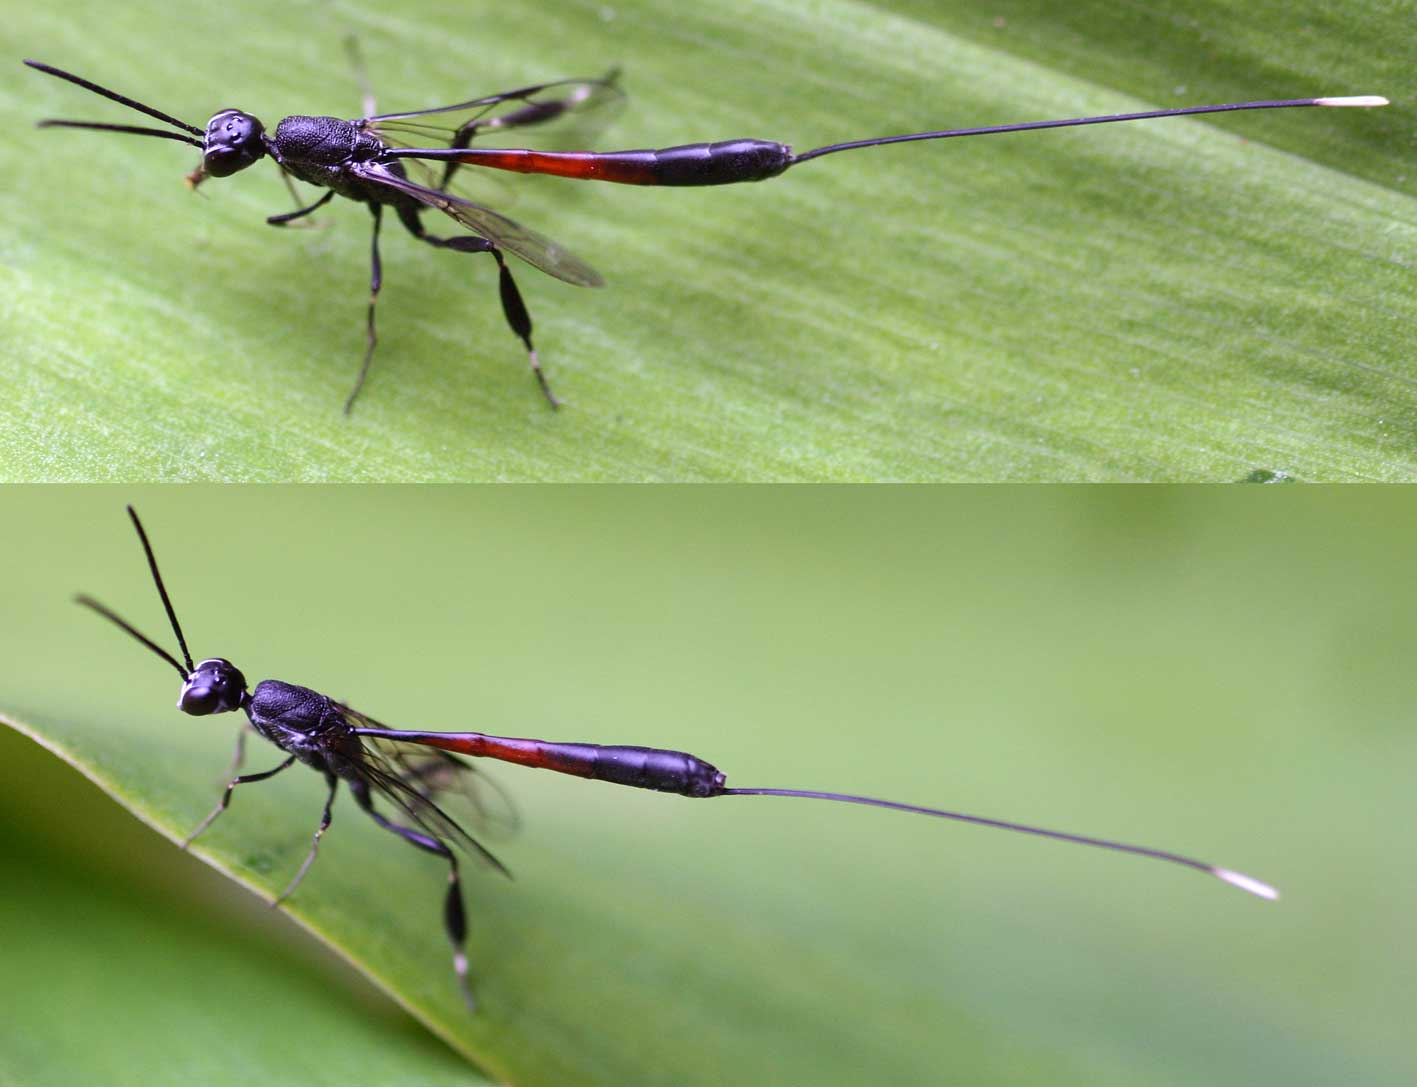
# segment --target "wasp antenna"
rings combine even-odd
[[[34,69],[67,81],[189,133],[194,136],[204,137],[204,131],[158,110],[74,74],[39,61],[25,59],[22,63]]]
[[[142,543],[153,578],[160,595],[187,666],[188,674],[194,670],[193,662],[182,631],[158,568],[153,551],[141,522],[133,507],[129,504],[126,508]]]
[[[136,639],[173,666],[184,680],[190,675],[190,667],[184,670],[181,664],[169,653],[120,617],[114,612],[87,595],[80,594],[75,597],[75,602],[96,612]]]
[[[200,149],[204,147],[203,142],[181,133],[139,126],[57,119],[46,119],[35,123],[38,128],[67,128],[106,131],[150,136],[183,142]]]

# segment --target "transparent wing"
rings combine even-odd
[[[388,146],[406,148],[427,147],[466,148],[482,133],[515,133],[515,143],[543,150],[570,150],[590,146],[604,128],[619,114],[627,98],[615,83],[619,72],[613,70],[603,78],[555,81],[447,106],[407,113],[377,115],[363,119],[363,126]],[[454,192],[473,202],[513,203],[516,191],[506,180],[487,171],[468,171],[456,162],[443,162],[436,176],[431,169],[418,170],[418,180],[429,188]]]
[[[520,187],[511,181],[516,175],[489,170],[464,169],[453,172],[454,163],[440,163],[437,170],[432,164],[413,159],[399,161],[399,166],[410,180],[428,189],[443,192],[475,205],[505,209],[516,204],[520,194]],[[408,143],[398,142],[390,146],[409,147]]]
[[[348,169],[358,177],[403,193],[428,206],[436,208],[500,248],[515,254],[546,273],[573,285],[592,287],[602,286],[604,281],[596,271],[561,245],[484,206],[437,189],[418,184],[396,173],[386,165],[373,161],[352,163]]]
[[[398,772],[404,781],[426,795],[437,798],[455,794],[464,802],[459,806],[472,813],[467,821],[487,836],[505,839],[519,830],[520,818],[509,792],[486,771],[449,752],[377,738],[365,738],[366,745],[372,744]]]
[[[372,788],[396,806],[418,829],[442,842],[456,846],[478,858],[510,878],[510,872],[498,858],[471,836],[430,798],[402,779],[383,758],[366,745],[358,772]]]
[[[384,769],[426,800],[440,804],[444,797],[455,797],[460,818],[490,838],[507,839],[520,828],[520,817],[512,798],[505,788],[483,769],[452,753],[433,748],[376,737],[364,737],[362,741],[367,752],[378,756]],[[354,727],[388,728],[381,723],[344,705],[338,707]]]
[[[544,83],[450,105],[400,113],[384,114],[365,118],[365,127],[391,142],[399,142],[407,135],[425,144],[430,137],[449,146],[464,146],[481,133],[536,126],[538,139],[587,140],[617,116],[627,99],[617,85],[618,69],[599,79],[574,79]]]

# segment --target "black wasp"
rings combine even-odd
[[[376,342],[374,313],[382,278],[378,241],[383,209],[390,206],[411,235],[433,246],[465,253],[489,253],[498,264],[501,303],[506,321],[525,346],[533,372],[550,406],[558,406],[533,347],[531,319],[504,256],[507,251],[571,285],[593,287],[604,283],[598,273],[559,244],[449,189],[460,165],[638,185],[701,186],[767,180],[803,162],[837,152],[887,144],[1208,113],[1311,106],[1379,106],[1387,103],[1380,97],[1312,98],[1187,107],[1123,114],[937,131],[848,141],[797,153],[777,141],[745,139],[619,152],[555,151],[470,146],[474,138],[526,130],[574,115],[601,112],[623,98],[614,73],[599,79],[561,80],[429,109],[377,115],[366,83],[364,116],[354,120],[302,115],[286,116],[269,135],[258,118],[235,108],[214,113],[203,130],[76,75],[44,63],[28,60],[23,63],[141,112],[180,131],[87,121],[45,120],[39,126],[92,129],[158,137],[187,143],[202,149],[202,163],[187,179],[194,186],[209,177],[227,177],[270,156],[288,183],[291,177],[330,190],[313,204],[266,218],[271,225],[284,226],[309,214],[339,195],[368,205],[373,216],[371,295],[367,313],[366,350],[358,379],[344,406],[348,413],[367,376]],[[427,233],[420,216],[428,208],[439,210],[473,232],[445,239]],[[441,147],[410,146],[408,140],[439,142]],[[442,162],[440,175],[425,163]]]
[[[1171,852],[961,813],[851,794],[782,788],[728,788],[723,771],[689,753],[648,747],[555,742],[465,732],[455,733],[396,730],[312,689],[277,680],[263,680],[251,691],[242,672],[228,660],[216,657],[193,662],[143,526],[132,506],[127,508],[182,655],[181,661],[105,606],[82,594],[77,601],[105,617],[175,668],[182,680],[177,708],[192,716],[242,711],[250,728],[285,754],[284,760],[268,771],[232,776],[216,806],[182,842],[184,849],[228,807],[236,787],[268,779],[300,762],[323,775],[327,788],[325,804],[306,857],[273,905],[291,896],[316,858],[320,840],[331,824],[333,802],[341,782],[375,823],[417,848],[440,858],[450,867],[443,915],[458,981],[468,1005],[473,1006],[465,949],[467,927],[457,851],[469,852],[505,875],[508,870],[439,806],[439,794],[473,771],[461,756],[484,757],[627,786],[699,798],[735,796],[773,796],[827,800],[880,807],[1024,833],[1148,857],[1196,869],[1262,898],[1275,899],[1277,891],[1252,877]],[[246,725],[242,725],[233,773],[241,766]],[[376,801],[387,804],[396,816],[391,819],[376,807]]]

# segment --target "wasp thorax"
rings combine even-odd
[[[233,711],[241,708],[247,698],[245,677],[237,668],[225,659],[214,658],[201,661],[185,681],[177,705],[185,713],[196,716]]]
[[[230,108],[215,114],[209,121],[206,129],[203,162],[203,174],[214,177],[228,176],[256,162],[266,154],[266,149],[263,125],[254,116]]]

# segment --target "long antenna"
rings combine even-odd
[[[116,614],[89,596],[82,594],[75,597],[76,602],[95,611],[119,627],[146,646],[173,666],[184,680],[188,678],[191,670],[184,670],[181,664],[169,653]]]
[[[1357,96],[1263,101],[1179,108],[1101,116],[949,130],[850,141],[813,149],[793,157],[791,165],[840,151],[896,143],[1108,123],[1197,114],[1266,109],[1309,107],[1375,107],[1387,105],[1388,99],[1378,96]]]
[[[141,522],[132,506],[128,505],[126,509],[135,527],[143,546],[154,581],[159,592],[187,666],[184,678],[194,670],[193,661],[157,565],[153,551]]]
[[[802,797],[868,805],[949,819],[989,827],[1035,835],[1068,842],[1135,854],[1185,866],[1209,874],[1258,897],[1275,901],[1279,896],[1277,890],[1255,878],[1178,854],[1146,847],[950,811],[855,795],[802,790],[763,788],[723,788],[711,795],[719,796],[754,795]]]
[[[26,59],[22,62],[27,66],[65,80],[196,136],[203,137],[204,131],[160,111],[103,87],[74,74],[41,62]],[[68,127],[106,127],[97,125],[89,126],[82,122],[63,122]],[[152,130],[113,128],[118,131],[135,131],[148,134],[156,134]],[[199,142],[196,146],[204,146]]]
[[[37,122],[36,127],[43,128],[58,127],[108,131],[146,135],[178,141],[204,149],[204,143],[192,137],[175,132],[144,127],[57,119],[47,119]]]

